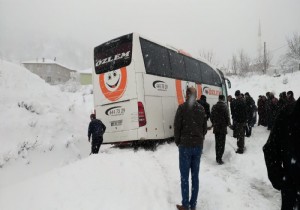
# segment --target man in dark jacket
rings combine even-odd
[[[222,160],[223,153],[224,153],[226,137],[227,132],[227,128],[230,124],[230,120],[228,108],[225,102],[225,96],[223,95],[219,95],[219,101],[212,108],[211,115],[211,119],[210,117],[213,127],[213,132],[215,135],[215,141],[216,159],[217,163],[221,165],[221,164],[225,163]]]
[[[246,136],[249,137],[251,136],[252,131],[252,127],[255,125],[256,121],[256,109],[255,102],[248,92],[246,92],[245,95],[245,99],[247,110],[247,119],[246,132]]]
[[[200,100],[196,101],[202,105],[205,111],[207,122],[210,117],[210,106],[207,102],[206,100],[206,96],[205,95],[201,95]]]
[[[275,94],[271,93],[269,95],[269,101],[268,105],[269,109],[269,113],[266,114],[269,114],[268,126],[268,130],[271,130],[275,121],[276,117],[278,113],[278,99],[273,95]]]
[[[106,129],[106,127],[102,122],[101,120],[97,119],[95,114],[91,114],[90,116],[91,122],[89,123],[88,132],[88,140],[90,143],[90,139],[92,135],[92,141],[91,154],[97,154],[103,141],[103,135]]]
[[[296,103],[294,96],[293,91],[288,91],[287,94],[287,102],[286,109],[290,110],[294,110],[293,109]]]
[[[207,131],[207,121],[205,117],[205,113],[204,109],[196,100],[197,92],[195,88],[189,87],[186,92],[186,101],[178,107],[175,117],[174,124],[174,136],[176,145],[179,147],[179,165],[181,177],[181,183],[182,205],[177,205],[177,209],[181,210],[196,209],[197,200],[199,187],[199,175],[200,159],[202,151],[203,145],[204,137]],[[192,186],[191,197],[189,201],[189,173],[191,171]]]
[[[279,94],[278,107],[278,112],[280,112],[280,111],[285,109],[287,104],[287,95],[285,91]]]
[[[300,140],[300,99],[299,97],[293,110],[285,109],[280,112],[276,119],[267,142],[263,148],[269,178],[274,188],[281,191],[282,199],[282,210],[291,210],[300,209]]]
[[[257,100],[258,112],[259,118],[258,123],[258,127],[259,125],[266,126],[267,126],[267,119],[266,106],[266,102],[267,100],[265,96],[261,95],[260,94],[258,101]]]
[[[233,101],[232,108],[233,108],[232,113],[232,117],[234,125],[233,127],[234,131],[234,134],[237,139],[237,144],[238,148],[236,152],[243,155],[245,143],[244,141],[245,135],[245,128],[247,120],[247,113],[245,100],[243,99],[239,90],[238,89],[235,93],[236,100]]]

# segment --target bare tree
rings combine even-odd
[[[265,56],[258,57],[255,62],[251,66],[251,70],[249,71],[260,73],[266,74],[265,69],[268,69],[270,67],[272,59],[273,59],[273,56],[270,51],[267,51]]]
[[[207,51],[203,50],[201,51],[203,52],[199,51],[199,56],[207,60],[209,63],[217,65],[217,63],[215,59],[215,55],[213,51],[211,50]]]
[[[231,64],[231,69],[233,70],[233,74],[237,74],[238,68],[238,60],[235,54],[233,54]]]
[[[239,54],[239,66],[238,64],[239,68],[240,72],[239,71],[240,75],[244,76],[246,73],[250,72],[250,60],[249,56],[245,53],[243,49],[242,49]]]
[[[287,38],[287,41],[288,49],[285,55],[281,56],[279,63],[279,64],[284,71],[285,72],[292,72],[300,68],[300,36],[298,33],[294,33],[292,36]]]
[[[287,39],[288,46],[289,48],[287,53],[286,56],[293,59],[300,60],[300,37],[298,33],[294,33],[292,37],[288,38]]]

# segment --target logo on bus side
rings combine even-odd
[[[221,91],[220,90],[216,90],[206,86],[207,87],[203,87],[203,92],[207,95],[213,95],[217,96],[221,95]]]
[[[102,74],[100,74],[99,79],[100,88],[102,92],[107,99],[111,101],[115,101],[122,97],[126,89],[127,81],[127,71],[126,67],[123,67],[123,68],[109,72]]]
[[[124,115],[125,111],[125,108],[123,108],[120,106],[114,106],[116,107],[112,107],[106,110],[105,113],[106,115],[111,116],[117,116]]]
[[[183,81],[179,80],[175,80],[176,90],[177,100],[179,105],[185,102],[186,96],[186,91],[188,87],[192,87],[196,88],[197,92],[197,100],[200,99],[200,98],[202,94],[202,88],[201,84],[197,84],[192,82]]]
[[[103,64],[106,64],[120,59],[124,59],[122,58],[126,59],[130,58],[130,51],[126,51],[128,52],[123,52],[106,58],[97,60],[95,66],[97,67]]]
[[[153,85],[153,87],[159,91],[167,91],[168,87],[168,83],[167,85],[164,81],[157,80],[155,81],[154,81],[152,85]]]

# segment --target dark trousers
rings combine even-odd
[[[91,153],[94,154],[98,154],[100,147],[103,141],[103,138],[101,137],[97,137],[99,138],[92,139]]]
[[[235,132],[237,140],[237,146],[239,150],[244,150],[245,143],[244,138],[245,140],[245,124],[243,123],[236,123],[235,126]]]
[[[189,207],[192,209],[196,207],[199,188],[199,177],[200,159],[202,151],[202,147],[184,147],[180,146],[179,149],[179,165],[181,177],[181,187],[182,201],[182,205],[185,209],[189,209]],[[191,198],[189,201],[189,172],[191,171],[192,187],[191,194]]]
[[[297,191],[298,190],[291,186],[287,188],[281,190],[282,200],[282,205],[281,210],[296,210],[300,209],[300,193],[300,189]],[[297,194],[298,192],[299,194]]]
[[[216,159],[217,161],[222,160],[222,157],[224,153],[225,148],[226,134],[221,134],[216,133],[215,136],[215,143]]]
[[[249,125],[248,124],[245,128],[246,133],[246,137],[250,137],[252,133],[252,127]]]

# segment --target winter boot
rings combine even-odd
[[[189,210],[185,208],[181,205],[176,205],[177,209],[180,210]]]

